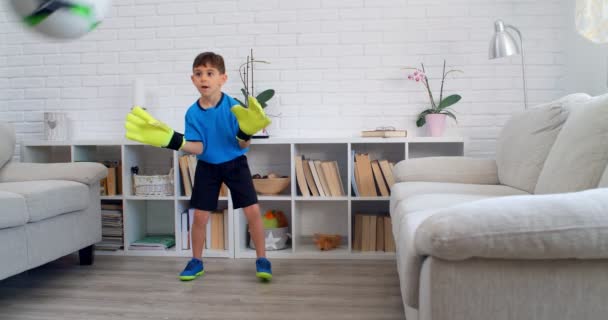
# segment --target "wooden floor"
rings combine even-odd
[[[205,259],[206,275],[192,282],[181,282],[176,278],[188,260],[184,258],[169,258],[97,256],[94,266],[78,266],[76,256],[69,256],[25,273],[0,281],[0,319],[88,320],[101,319],[218,319],[274,320],[297,319],[315,320],[320,319],[404,319],[395,261],[327,260],[273,260],[273,281],[269,283],[259,282],[255,277],[254,259]]]

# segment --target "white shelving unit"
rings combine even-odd
[[[389,214],[389,197],[354,197],[351,186],[351,150],[360,153],[369,153],[372,159],[387,159],[392,162],[427,156],[462,156],[465,142],[461,137],[422,138],[344,138],[330,139],[284,138],[254,139],[247,156],[252,174],[258,173],[262,175],[272,172],[291,177],[291,185],[281,194],[274,196],[258,196],[262,213],[270,209],[283,210],[289,222],[289,231],[292,236],[291,245],[288,249],[267,252],[270,258],[384,259],[394,259],[394,253],[376,252],[361,252],[352,250],[353,216],[357,211],[375,214]],[[122,164],[122,195],[101,197],[102,200],[123,201],[124,250],[99,253],[118,255],[191,256],[191,250],[181,250],[181,213],[188,209],[190,199],[184,195],[179,172],[178,158],[183,153],[143,145],[126,140],[118,141],[32,141],[23,143],[21,158],[23,162],[63,162],[120,160]],[[303,154],[308,159],[337,161],[346,196],[340,197],[304,197],[299,193],[295,176],[295,158]],[[204,250],[204,257],[254,258],[256,252],[247,245],[247,222],[241,210],[233,209],[230,197],[221,197],[218,204],[219,209],[228,209],[228,245],[226,250]],[[150,197],[134,196],[132,189],[131,168],[138,165],[141,174],[167,174],[170,169],[174,170],[174,195],[165,197]],[[148,233],[164,233],[175,234],[177,246],[165,251],[140,251],[128,250],[129,244]],[[328,251],[319,251],[312,242],[313,233],[342,234],[344,241],[339,248]]]

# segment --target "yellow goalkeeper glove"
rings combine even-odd
[[[236,116],[239,126],[239,131],[236,136],[239,140],[246,141],[250,139],[252,135],[265,128],[271,123],[270,118],[264,113],[263,109],[257,100],[253,96],[248,96],[248,103],[249,109],[239,105],[236,105],[231,108],[232,113]]]
[[[126,132],[126,138],[146,144],[158,147],[162,147],[175,150],[179,150],[184,145],[186,141],[181,133],[175,131],[162,122],[159,121],[153,117],[142,108],[136,105],[127,116],[125,124]]]

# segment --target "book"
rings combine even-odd
[[[191,196],[192,194],[192,182],[190,181],[190,177],[188,173],[189,167],[188,160],[187,156],[182,156],[178,158],[178,162],[181,176],[182,179],[181,179],[184,191],[185,196]]]
[[[382,174],[378,160],[374,160],[370,162],[372,163],[371,164],[374,178],[381,196],[386,197],[390,196],[389,195],[389,190],[387,187],[386,183]]]
[[[389,195],[390,193],[390,189],[395,182],[394,177],[392,172],[393,170],[388,161],[386,160],[380,160],[379,163],[382,173],[383,176],[385,180],[389,190]]]
[[[375,250],[378,251],[383,251],[385,250],[384,237],[385,237],[384,232],[385,232],[384,227],[384,218],[383,216],[379,216],[377,217],[376,230],[376,246]]]
[[[355,156],[357,164],[357,169],[359,176],[359,191],[361,195],[365,197],[376,197],[377,195],[370,159],[368,154],[356,154]]]
[[[368,131],[362,131],[361,134],[362,137],[380,137],[384,138],[397,137],[406,137],[407,135],[407,131],[405,130],[370,130]]]
[[[324,192],[325,196],[331,196],[329,186],[327,180],[327,178],[324,173],[321,165],[322,161],[320,160],[314,160],[314,165],[316,169],[317,174],[318,174],[321,185]]]
[[[170,248],[175,246],[175,237],[172,235],[149,235],[145,237],[134,242],[129,246],[129,250],[162,250]]]
[[[295,160],[295,164],[297,183],[297,184],[303,197],[309,197],[310,193],[306,182],[303,166],[303,161],[301,156],[297,156]]]
[[[319,196],[324,197],[326,196],[326,194],[321,183],[320,177],[317,171],[314,160],[309,160],[308,162],[313,178],[316,188],[319,194]]]
[[[309,160],[302,160],[302,164],[305,177],[306,181],[306,183],[310,189],[312,196],[319,196],[319,193],[315,183],[309,163]]]

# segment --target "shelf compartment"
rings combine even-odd
[[[248,221],[244,214],[242,208],[234,211],[237,223],[235,230],[236,251],[237,257],[255,257],[255,250],[249,247],[249,243],[250,239],[248,229]],[[271,201],[259,201],[260,210],[262,215],[268,210],[281,210],[285,215],[288,221],[288,233],[293,235],[293,222],[291,202],[290,200],[273,200]],[[269,257],[286,256],[292,252],[292,246],[288,239],[287,248],[279,250],[266,250],[266,252]]]
[[[123,193],[128,196],[134,196],[134,189],[131,168],[135,167],[139,167],[139,175],[167,175],[174,166],[173,160],[174,156],[174,152],[172,150],[144,145],[124,145],[123,170],[125,179],[123,179]],[[173,194],[175,194],[175,176],[179,174],[179,167],[176,171],[174,168],[173,190]]]
[[[411,142],[408,145],[408,159],[420,158],[424,157],[447,156],[462,156],[464,151],[463,149],[464,145],[463,143],[437,142],[419,142],[415,143]]]
[[[175,214],[174,201],[170,200],[125,200],[124,205],[123,220],[125,231],[125,247],[127,252],[154,251],[145,255],[157,255],[153,252],[176,252],[178,241],[176,241],[176,245],[166,250],[129,250],[129,246],[134,242],[148,235],[169,234],[175,236]]]
[[[22,149],[21,161],[31,163],[58,163],[71,162],[72,160],[71,146],[30,146]]]
[[[281,177],[286,176],[290,177],[292,181],[294,179],[291,176],[291,148],[289,144],[252,144],[247,155],[250,171],[252,175],[258,174],[262,176],[268,175],[270,173],[274,173]],[[291,188],[288,187],[276,196],[291,196]]]
[[[77,145],[73,147],[73,162],[96,162],[104,164],[108,169],[108,174],[102,182],[102,199],[114,199],[122,195],[122,179],[123,175],[122,168],[121,145]]]
[[[233,246],[229,231],[233,223],[229,208],[228,200],[219,200],[218,203],[217,211],[225,212],[227,215],[223,222],[225,222],[224,229],[224,239],[225,249],[216,249],[204,248],[203,253],[203,257],[232,257]],[[188,231],[184,231],[182,227],[182,213],[190,209],[190,200],[181,200],[176,202],[175,230],[177,251],[183,256],[192,256],[192,249],[190,244],[183,245],[188,241],[189,236]],[[211,219],[209,219],[206,231],[208,232],[211,228],[210,227]],[[191,226],[192,221],[189,221]]]
[[[313,245],[318,255],[336,255],[349,251],[349,244],[348,201],[303,201],[295,203],[295,209],[293,229],[293,234],[294,252],[296,255],[311,254]],[[342,244],[337,248],[326,251],[322,251],[317,249],[313,241],[313,237],[315,233],[328,234],[339,234],[342,238]]]
[[[348,181],[348,144],[344,143],[325,143],[321,144],[317,143],[301,143],[294,145],[293,174],[294,178],[297,170],[295,163],[296,159],[304,157],[305,160],[336,161],[338,168],[338,179],[345,196],[346,196],[349,189],[347,187]],[[292,183],[297,196],[303,196],[296,179],[292,179]],[[306,185],[310,184],[309,179],[306,179]],[[324,192],[330,192],[324,188],[323,188]],[[314,177],[314,173],[310,174]],[[322,182],[320,187],[323,187]],[[317,184],[313,182],[316,186]]]
[[[385,251],[386,247],[385,245],[387,237],[392,238],[392,227],[384,221],[386,218],[390,218],[388,201],[357,201],[353,200],[351,204],[351,249],[353,254],[384,253],[389,255],[394,254],[393,250]]]

